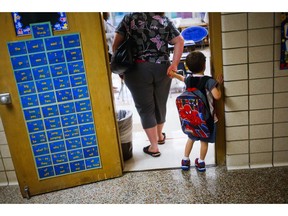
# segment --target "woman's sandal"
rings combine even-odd
[[[161,134],[165,137],[161,140],[158,140],[158,144],[161,145],[165,144],[166,136],[166,134],[164,133]]]
[[[150,152],[149,149],[150,145],[143,148],[144,153],[145,153],[153,157],[158,157],[162,154],[159,152]]]

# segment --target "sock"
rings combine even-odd
[[[189,157],[185,157],[184,155],[183,160],[190,160]]]
[[[198,162],[199,163],[204,162],[204,160],[201,160],[199,157]]]

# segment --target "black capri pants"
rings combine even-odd
[[[141,120],[142,126],[145,129],[151,128],[166,121],[166,106],[172,80],[167,76],[167,70],[170,64],[160,64],[148,62],[144,62],[142,63],[137,63],[132,67],[130,72],[125,73],[124,79],[125,83],[130,91],[132,95],[136,108],[139,114]]]

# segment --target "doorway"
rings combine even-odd
[[[149,141],[141,125],[140,118],[137,112],[130,92],[123,81],[122,81],[118,75],[112,74],[112,82],[114,87],[114,101],[116,110],[131,110],[133,114],[132,118],[133,120],[133,138],[132,142],[133,150],[133,157],[124,162],[124,172],[151,170],[174,168],[181,168],[181,162],[184,152],[187,136],[182,132],[175,102],[177,96],[180,95],[184,88],[184,84],[173,78],[167,104],[167,109],[166,122],[163,130],[166,134],[166,141],[164,145],[159,145],[159,149],[161,153],[161,157],[155,158],[143,153],[143,147],[149,145]],[[209,146],[205,162],[206,162],[207,166],[213,166],[216,164],[215,159],[215,143],[209,143]],[[197,45],[196,50],[203,52],[206,57],[206,68],[205,75],[211,75],[210,64],[210,47],[208,46],[202,47]],[[192,164],[196,157],[199,157],[200,145],[200,141],[195,141],[190,157]]]
[[[114,93],[114,103],[116,109],[125,108],[130,108],[135,113],[133,116],[133,158],[130,159],[129,163],[134,164],[130,166],[126,160],[124,171],[135,169],[136,170],[138,165],[142,163],[149,164],[147,160],[152,160],[154,165],[157,163],[160,164],[159,158],[156,159],[147,157],[138,161],[136,154],[139,153],[143,156],[143,148],[147,141],[144,133],[140,136],[140,131],[143,132],[138,115],[135,110],[132,98],[130,97],[131,102],[129,102],[129,91],[123,84],[123,94]],[[221,49],[222,49],[221,26],[221,13],[216,13],[210,12],[205,14],[209,21],[207,26],[209,29],[209,46],[205,46],[209,51],[210,56],[207,59],[208,66],[206,72],[216,77],[223,74],[222,54]],[[224,101],[224,96],[216,102],[215,106],[217,114],[219,120],[217,124],[217,133],[215,145],[210,148],[213,156],[212,159],[212,163],[208,162],[207,164],[222,165],[226,165],[226,151],[225,128]],[[165,154],[164,145],[160,149],[163,153],[161,156],[167,169],[171,159],[176,160],[176,167],[180,167],[180,162],[183,155],[184,148],[181,147],[182,151],[180,159],[175,153],[165,161],[163,155]],[[170,106],[174,107],[176,101],[170,100],[173,102],[168,102],[168,112],[170,112]],[[174,116],[174,126],[179,126],[177,122],[178,115],[177,112]],[[179,135],[183,132],[178,129],[171,133]],[[152,169],[158,169],[150,167],[151,168],[141,168],[141,170]],[[121,86],[120,78],[116,76]],[[115,76],[113,74],[113,81],[117,83],[114,79]],[[197,151],[195,147],[192,154],[192,158],[194,151]],[[167,141],[169,140],[169,136],[167,133]],[[222,87],[222,91],[224,94],[224,88]],[[169,124],[169,122],[165,127],[165,129]],[[123,100],[120,103],[119,99]],[[139,150],[136,149],[138,145]],[[122,90],[120,89],[116,90],[117,91]]]

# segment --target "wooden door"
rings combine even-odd
[[[62,64],[60,65],[50,59],[48,49],[46,44],[44,50],[37,50],[38,53],[30,53],[27,46],[34,47],[30,43],[36,42],[32,36],[16,36],[13,19],[11,13],[0,13],[0,25],[2,29],[0,33],[0,94],[9,93],[11,98],[11,103],[0,105],[0,112],[22,196],[25,197],[98,181],[121,176],[123,168],[117,123],[115,116],[111,86],[111,76],[108,72],[107,49],[101,14],[97,13],[67,13],[68,30],[62,31],[53,31],[52,39],[58,37],[63,43],[58,51],[63,54]],[[65,36],[78,38],[77,53],[82,57],[76,64],[71,57],[69,61],[67,55],[73,53],[72,48],[64,44],[71,42]],[[47,63],[41,66],[32,63],[31,56],[39,53],[47,56]],[[10,52],[9,47],[17,46],[17,42],[25,45],[24,52],[17,53],[17,48],[14,54]],[[27,59],[27,65],[23,67],[19,65],[23,59]],[[58,98],[61,93],[67,93],[67,97]],[[40,42],[46,43],[45,36]],[[47,95],[49,103],[46,103],[45,97]],[[51,93],[53,101],[47,93]],[[20,62],[16,60],[20,56]],[[63,68],[57,71],[57,67]],[[76,66],[75,70],[70,68]],[[34,98],[37,103],[33,103]]]

